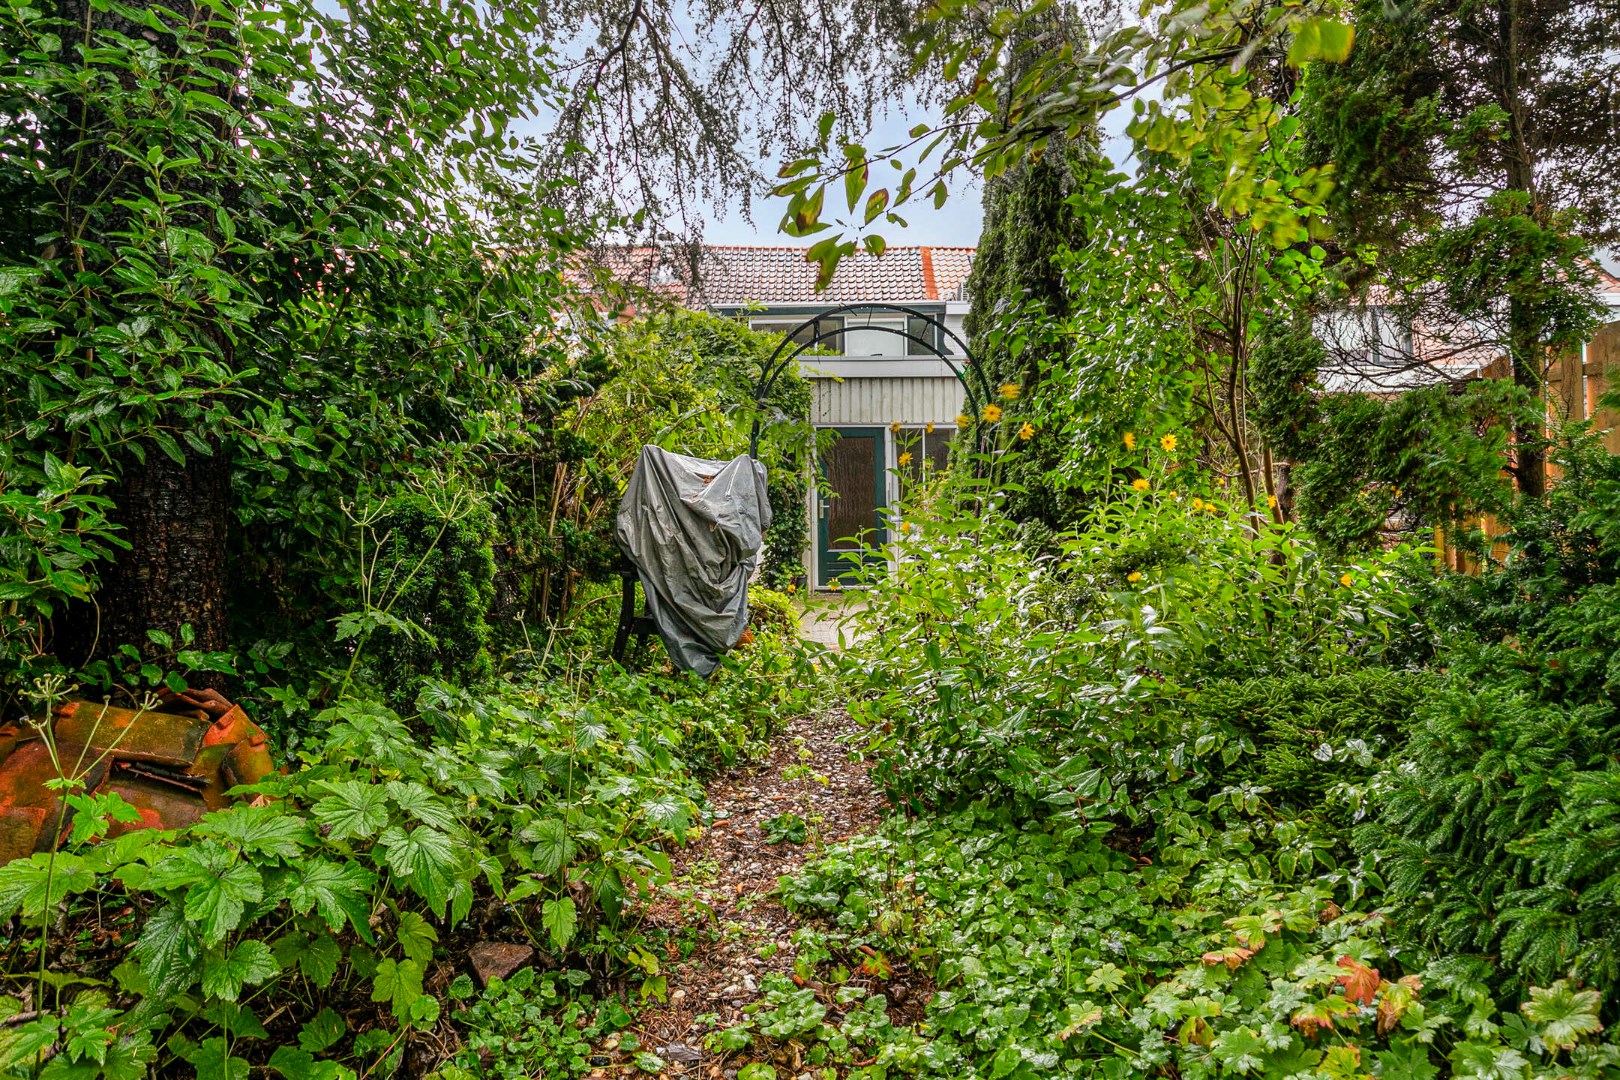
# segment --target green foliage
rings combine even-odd
[[[1317,377],[1328,357],[1320,341],[1304,327],[1270,328],[1255,352],[1251,379],[1256,395],[1255,421],[1277,453],[1291,462],[1289,498],[1294,512],[1318,540],[1335,552],[1346,553],[1374,548],[1391,520],[1400,521],[1409,534],[1501,508],[1511,495],[1502,471],[1510,432],[1526,406],[1523,393],[1506,379],[1475,380],[1458,391],[1436,385],[1385,398],[1364,393],[1323,393]]]
[[[384,505],[376,529],[382,543],[374,564],[381,573],[372,588],[392,598],[391,614],[411,629],[385,633],[385,640],[374,645],[368,660],[393,698],[410,701],[423,678],[454,679],[465,686],[475,686],[491,677],[494,665],[489,650],[492,634],[488,618],[494,595],[495,564],[490,543],[496,527],[492,513],[477,501],[461,509],[424,495],[393,498]]]
[[[537,971],[527,967],[505,980],[494,980],[470,1005],[454,1014],[456,1024],[465,1030],[463,1047],[436,1072],[444,1080],[471,1080],[476,1077],[521,1080],[537,1075],[583,1075],[594,1040],[614,1029],[613,1018],[624,1011],[611,1002],[595,1007],[591,999],[580,994],[567,973]]]
[[[1184,707],[1196,730],[1214,732],[1224,727],[1240,732],[1257,751],[1231,764],[1224,772],[1229,781],[1262,786],[1270,792],[1268,799],[1303,814],[1323,804],[1336,784],[1362,783],[1403,744],[1412,718],[1433,685],[1430,676],[1414,671],[1370,668],[1322,677],[1303,675],[1215,681],[1191,696]]]
[[[807,825],[803,817],[791,811],[776,815],[762,822],[761,827],[765,833],[765,843],[770,844],[779,844],[785,842],[800,844],[805,841]]]
[[[1620,506],[1620,460],[1579,442],[1564,459],[1565,478],[1544,500],[1527,499],[1512,510],[1506,560],[1490,563],[1478,579],[1455,579],[1435,598],[1434,616],[1447,640],[1447,675],[1434,699],[1419,713],[1409,748],[1385,777],[1384,812],[1357,835],[1360,847],[1385,853],[1392,897],[1449,949],[1498,953],[1512,966],[1502,975],[1513,986],[1569,974],[1606,987],[1620,977],[1620,939],[1615,938],[1617,862],[1611,845],[1613,797],[1618,790],[1615,693],[1620,671],[1620,552],[1613,521]]]
[[[605,1026],[622,1026],[623,1008],[603,1008],[610,1022],[588,1020],[590,1002],[574,995],[595,969],[659,980],[658,945],[640,929],[632,907],[671,879],[667,847],[684,841],[703,795],[696,776],[732,761],[770,732],[780,714],[806,706],[803,684],[778,638],[766,637],[710,679],[650,679],[619,672],[595,685],[492,683],[474,691],[427,679],[416,702],[432,740],[383,705],[349,699],[316,717],[293,772],[266,779],[254,793],[268,797],[215,812],[181,832],[136,831],[102,843],[43,854],[0,868],[0,916],[22,920],[10,947],[6,1002],[52,1000],[0,1049],[0,1071],[21,1076],[67,1026],[135,1061],[162,1043],[202,1068],[237,1074],[264,1063],[290,1079],[392,1070],[409,1033],[435,1030],[444,1011],[442,971],[476,907],[484,927],[530,940],[554,972],[517,976],[463,1016],[479,1049],[513,1046],[500,1068],[533,1068],[532,1052],[564,1069],[581,1066],[586,1042]],[[128,954],[83,965],[57,947],[57,927],[95,926],[109,904],[128,907]],[[127,819],[126,806],[76,796],[81,816]],[[34,975],[25,960],[49,941]],[[108,1076],[120,1074],[95,1051]]]
[[[1169,478],[1156,473],[1091,515],[1082,529],[1052,538],[1056,556],[1036,556],[1016,544],[1011,526],[996,517],[918,515],[901,564],[867,595],[868,646],[846,658],[852,692],[851,715],[869,726],[882,756],[874,770],[893,798],[949,806],[993,791],[1031,810],[1121,788],[1151,785],[1185,767],[1186,738],[1202,757],[1243,733],[1230,726],[1206,738],[1187,734],[1182,699],[1213,680],[1304,672],[1321,675],[1420,658],[1426,646],[1401,585],[1408,554],[1397,550],[1356,566],[1332,565],[1294,530],[1219,507],[1215,499],[1164,490]]]

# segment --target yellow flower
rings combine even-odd
[[[1134,583],[1142,580],[1142,573],[1133,571],[1127,577],[1127,581]]]
[[[1033,438],[1036,430],[1032,424],[1026,421],[1021,426],[1018,431],[1018,436],[1021,440],[1028,441]]]
[[[904,467],[910,465],[913,459],[913,455],[909,451],[900,453],[897,459],[897,463],[900,467]]]
[[[1276,495],[1269,495],[1267,500],[1268,508],[1276,508],[1278,501]]]
[[[901,429],[901,425],[900,421],[896,420],[891,423],[889,430],[893,433],[898,433]]]
[[[1170,497],[1172,500],[1179,501],[1181,497],[1179,491],[1174,491],[1170,493]]]
[[[1219,509],[1218,505],[1213,501],[1211,501],[1206,504],[1205,509],[1210,513],[1216,513]]]
[[[1021,392],[1020,386],[1014,383],[1005,383],[1000,388],[1000,394],[1003,399],[1008,400],[1015,400],[1020,396]]]
[[[1147,491],[1150,487],[1149,481],[1145,478],[1137,478],[1131,482],[1131,487],[1138,491]]]
[[[828,584],[827,588],[832,591],[839,591],[841,588],[841,584],[837,579],[833,579]]]
[[[924,429],[926,434],[934,434],[935,426],[934,422],[927,422]]]
[[[1192,501],[1192,510],[1199,511],[1203,510],[1205,505],[1203,499],[1195,497]]]
[[[1177,445],[1177,439],[1175,435],[1171,434],[1165,434],[1159,441],[1162,449],[1167,452],[1174,451]]]
[[[1136,436],[1130,432],[1126,432],[1123,437],[1124,447],[1129,451],[1134,451],[1136,447]]]
[[[956,417],[956,424],[958,428],[965,428],[971,425],[973,422],[969,416],[964,413],[959,413]]]
[[[1339,580],[1341,585],[1348,587],[1353,586],[1353,579],[1350,573],[1346,572]]]
[[[992,403],[984,406],[980,415],[984,421],[991,423],[995,423],[1000,421],[1002,417],[1002,410],[1000,406]]]
[[[785,591],[789,594],[795,593],[797,588],[796,584],[791,582],[787,584]]]

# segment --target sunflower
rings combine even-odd
[[[1008,382],[999,388],[1000,396],[1006,400],[1015,400],[1021,395],[1021,387],[1017,384]]]
[[[1135,451],[1137,441],[1134,433],[1126,432],[1123,437],[1123,442],[1127,451]]]
[[[1175,435],[1171,434],[1166,434],[1160,438],[1159,443],[1162,449],[1167,452],[1175,451],[1177,444],[1177,439]]]
[[[985,421],[991,423],[995,423],[1000,421],[1002,417],[1002,408],[998,405],[992,403],[984,406],[981,412],[981,418]]]
[[[1150,489],[1150,482],[1145,478],[1138,478],[1132,481],[1131,486],[1135,490],[1144,492]]]
[[[1036,431],[1033,425],[1027,421],[1022,424],[1017,433],[1019,440],[1028,441],[1032,439]]]

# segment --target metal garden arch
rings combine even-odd
[[[795,342],[795,336],[823,319],[842,314],[894,313],[920,320],[937,330],[936,340],[927,340],[906,330],[888,326],[868,326],[855,328],[887,333],[921,345],[936,358],[944,362],[964,388],[969,407],[967,415],[977,418],[991,398],[983,370],[975,361],[966,341],[933,316],[908,306],[886,303],[863,303],[845,305],[813,314],[784,335],[782,341],[763,364],[754,392],[755,415],[750,436],[750,455],[757,459],[764,404],[783,372],[803,354],[825,340],[846,333],[848,326],[816,333],[804,342]],[[947,337],[960,348],[966,371],[943,349],[942,344]],[[975,424],[975,449],[982,451],[982,428]],[[797,346],[784,355],[789,345]]]

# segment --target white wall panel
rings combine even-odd
[[[964,405],[964,391],[955,377],[933,378],[852,378],[841,381],[814,379],[814,424],[829,426],[886,426],[895,421],[908,425],[951,424]]]

